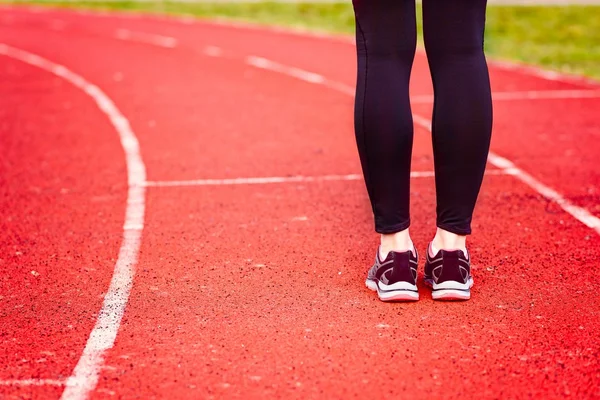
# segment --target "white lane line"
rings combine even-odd
[[[347,175],[335,175],[313,176],[301,176],[279,177],[259,177],[241,178],[219,179],[206,179],[190,180],[168,181],[148,181],[145,186],[152,187],[168,187],[191,186],[210,186],[233,185],[271,184],[278,183],[309,182],[336,181],[344,181],[359,180],[363,176],[356,174],[351,174]]]
[[[127,204],[124,221],[122,241],[110,285],[106,294],[95,325],[91,332],[81,356],[72,374],[66,382],[66,388],[62,395],[61,399],[86,399],[97,384],[104,359],[105,352],[113,346],[129,296],[135,272],[144,224],[146,169],[140,154],[139,142],[128,121],[106,94],[99,88],[65,67],[23,50],[0,44],[0,54],[13,58],[38,67],[59,76],[83,91],[91,97],[101,111],[106,115],[117,132],[126,158],[128,184]]]
[[[117,29],[114,34],[114,37],[121,40],[138,42],[141,43],[149,44],[165,48],[174,48],[178,46],[178,41],[176,38],[160,35],[142,32],[131,31],[126,29]]]
[[[566,212],[582,223],[600,234],[600,218],[593,215],[586,209],[575,205],[555,190],[545,185],[528,173],[517,167],[513,162],[490,151],[488,160],[490,164],[502,170],[507,174],[512,175],[546,198],[555,202]],[[250,64],[261,68],[266,69],[304,80],[295,73],[289,73],[297,69],[287,66],[259,57],[251,57],[247,59]],[[431,121],[421,116],[413,114],[413,119],[416,124],[431,132]],[[323,76],[320,82],[310,82],[324,85],[335,89],[335,87],[325,83],[328,82]],[[254,63],[250,63],[250,59],[254,60]],[[341,92],[348,94],[346,90]],[[304,71],[303,72],[310,74],[310,72]]]
[[[493,101],[535,100],[538,99],[577,99],[600,98],[600,90],[542,90],[540,91],[525,91],[503,92],[492,92]],[[415,96],[411,96],[411,104],[432,104],[434,99],[432,95],[419,95]]]
[[[512,171],[511,174],[528,185],[544,197],[555,202],[568,213],[587,226],[600,234],[600,218],[593,215],[584,208],[575,205],[565,198],[558,192],[542,183],[528,173],[517,167],[509,160],[490,152],[489,159],[490,164],[494,165],[499,168]]]
[[[559,81],[568,82],[572,81],[574,77],[569,76],[555,71],[547,70],[527,65],[520,65],[512,62],[508,62],[500,60],[491,60],[490,62],[491,66],[506,70],[525,73],[529,75],[533,76],[547,80],[554,81]]]
[[[14,380],[0,380],[0,386],[65,386],[66,384],[64,380],[46,379],[16,379]]]
[[[596,98],[600,98],[600,90],[547,90],[543,91],[534,91],[512,92],[497,92],[492,94],[494,100],[522,100],[545,99],[575,99]]]
[[[240,185],[268,184],[285,183],[303,183],[333,181],[359,181],[363,179],[362,174],[349,174],[345,175],[300,176],[276,177],[260,177],[240,178],[218,179],[179,180],[175,181],[146,181],[146,187],[172,187],[195,186],[217,186]],[[411,173],[411,178],[419,178],[434,177],[434,171],[415,171]],[[486,171],[486,175],[503,175],[512,174],[512,171],[508,170],[493,169]]]
[[[325,78],[321,75],[303,70],[298,68],[286,66],[261,57],[249,56],[245,59],[248,64],[258,68],[265,69],[284,74],[310,83],[321,84],[325,82]]]
[[[355,95],[355,89],[352,87],[343,83],[330,80],[321,75],[298,68],[287,66],[262,57],[254,56],[249,56],[245,58],[247,64],[258,68],[280,73],[314,84],[319,84],[349,95]],[[493,92],[493,101],[520,100],[551,99],[573,99],[600,98],[600,90],[548,90],[546,91],[526,91],[504,92]],[[411,104],[429,104],[433,103],[433,95],[418,95],[416,96],[411,96]]]
[[[319,74],[303,70],[303,69],[287,66],[267,59],[262,57],[254,56],[249,56],[245,58],[247,64],[258,68],[280,73],[314,84],[318,84],[326,86],[349,95],[354,95],[355,89],[342,83],[331,81]]]
[[[600,218],[593,215],[584,208],[575,205],[565,198],[561,194],[538,180],[528,173],[516,166],[513,162],[490,151],[488,159],[489,163],[526,184],[542,196],[557,203],[561,208],[576,219],[596,232],[600,235]],[[414,118],[415,123],[431,131],[431,122],[423,117]]]
[[[211,57],[220,57],[224,54],[223,53],[222,49],[216,46],[206,46],[203,50],[203,54],[204,54]]]

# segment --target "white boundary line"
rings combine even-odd
[[[340,181],[359,181],[363,179],[362,174],[349,174],[345,175],[300,176],[276,177],[260,177],[238,178],[214,179],[181,180],[171,181],[146,181],[146,187],[172,187],[195,186],[218,186],[241,185],[266,184],[287,183],[304,183],[317,182]],[[410,178],[421,178],[434,177],[434,171],[413,171]],[[486,171],[486,175],[511,175],[514,173],[510,170],[493,169]]]
[[[61,77],[83,91],[91,97],[99,108],[108,118],[119,135],[126,159],[128,180],[128,195],[123,230],[123,237],[110,285],[106,294],[95,325],[91,332],[81,356],[72,374],[66,381],[66,388],[60,399],[86,399],[97,384],[101,367],[104,361],[105,352],[113,346],[129,296],[132,285],[144,226],[146,178],[145,166],[141,157],[137,138],[132,130],[128,121],[106,94],[99,88],[65,67],[23,50],[17,49],[0,43],[0,54],[10,57],[40,68]]]
[[[0,386],[65,386],[65,381],[61,380],[51,379],[15,379],[13,380],[0,380]]]
[[[584,208],[574,205],[558,192],[542,183],[531,175],[519,168],[509,160],[498,155],[491,151],[488,159],[489,163],[522,181],[543,196],[555,202],[576,219],[595,231],[600,235],[600,218],[593,215]],[[324,84],[328,81],[323,77],[319,79],[305,79],[312,73],[305,71],[300,71],[296,68],[283,65],[261,57],[251,56],[245,61],[250,65],[252,65],[258,68],[266,69],[309,82],[318,84],[338,90],[335,86]],[[421,116],[413,114],[413,119],[416,124],[431,132],[431,121]],[[345,89],[342,93],[348,94]]]
[[[509,170],[513,171],[512,175],[532,188],[544,197],[555,202],[568,213],[588,227],[600,234],[600,219],[589,212],[584,208],[575,205],[565,198],[559,193],[516,166],[511,161],[492,152],[489,153],[489,162],[493,165],[504,170]]]
[[[548,99],[546,100],[557,99],[583,99],[600,98],[600,90],[583,89],[585,90],[552,90],[530,91],[497,92],[492,92],[492,97],[494,101],[504,101],[527,100]],[[411,104],[433,104],[433,95],[419,95],[417,96],[411,96]]]
[[[355,92],[355,89],[342,83],[331,81],[319,74],[307,71],[299,68],[291,67],[278,63],[262,57],[250,55],[245,58],[246,64],[262,69],[268,70],[284,74],[310,83],[323,85],[348,95],[354,96]]]
[[[131,41],[154,45],[165,48],[174,48],[178,46],[178,41],[176,38],[150,33],[132,31],[125,29],[117,29],[114,34],[115,38],[126,41]]]
[[[327,181],[352,181],[361,179],[363,176],[356,174],[350,174],[346,175],[335,175],[313,176],[268,177],[233,178],[227,179],[207,179],[189,180],[167,181],[150,181],[146,182],[146,187],[170,187],[193,186],[216,186],[239,185],[267,184],[284,183],[320,182]]]
[[[310,83],[322,85],[346,94],[354,96],[355,92],[354,88],[343,83],[330,80],[319,74],[311,72],[298,68],[287,66],[265,58],[252,55],[246,57],[245,62],[254,67],[284,74]],[[600,90],[583,89],[585,90],[559,90],[525,91],[503,92],[492,92],[493,101],[504,101],[544,99],[577,99],[600,98]],[[433,95],[418,95],[416,96],[411,96],[411,104],[433,104]]]

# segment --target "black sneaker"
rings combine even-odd
[[[378,248],[374,266],[369,270],[366,282],[366,286],[370,289],[378,292],[379,299],[383,301],[417,301],[419,296],[416,284],[418,260],[418,255],[416,251],[398,252],[390,251],[385,260],[381,261]]]
[[[432,258],[428,248],[425,266],[425,283],[432,288],[432,298],[435,300],[466,300],[470,299],[470,289],[473,285],[473,279],[471,275],[470,260],[470,256],[461,250],[449,251],[441,250]]]

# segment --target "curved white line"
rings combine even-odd
[[[66,381],[66,388],[62,395],[61,399],[85,399],[96,386],[106,351],[113,346],[130,293],[139,251],[144,223],[145,205],[145,189],[146,177],[145,166],[140,155],[138,140],[131,128],[128,121],[103,91],[80,76],[61,65],[52,62],[34,54],[0,43],[0,54],[7,56],[38,67],[61,77],[86,93],[92,98],[103,113],[107,116],[119,135],[126,159],[128,178],[128,193],[122,242],[110,285],[95,325],[91,332],[82,354],[72,374]]]

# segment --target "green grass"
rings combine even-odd
[[[486,38],[486,48],[489,55],[497,58],[523,61],[557,70],[600,78],[600,6],[557,6],[551,7],[529,6],[488,6]],[[61,2],[57,1],[7,1],[14,4],[42,4],[56,6],[178,14],[189,14],[201,17],[223,17],[259,23],[307,28],[337,33],[350,34],[354,33],[354,21],[352,7],[349,1],[341,3],[281,3],[271,2],[249,3],[203,3],[104,1]]]

